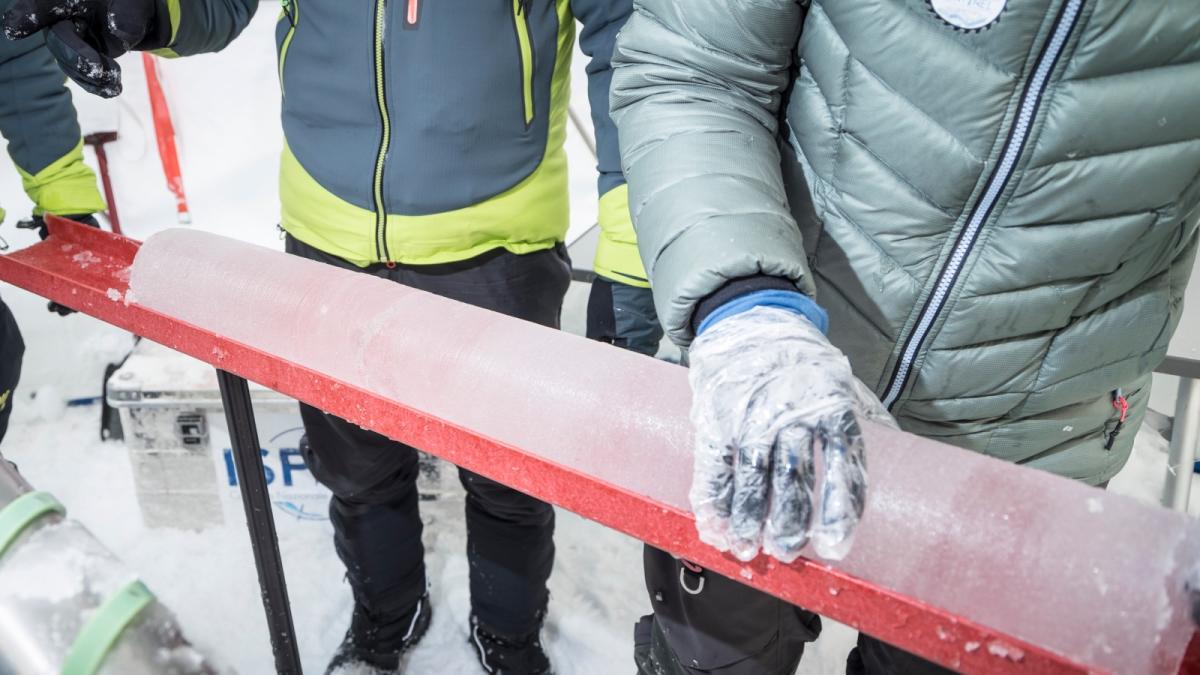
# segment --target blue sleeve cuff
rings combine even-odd
[[[804,317],[814,324],[822,333],[826,333],[828,328],[828,314],[816,302],[806,295],[797,291],[771,289],[756,291],[739,296],[721,305],[706,316],[696,330],[697,336],[722,319],[747,311],[756,307],[772,307],[791,311]]]

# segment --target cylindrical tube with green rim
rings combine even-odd
[[[216,672],[214,667],[184,639],[173,615],[157,601],[137,577],[80,524],[65,517],[65,509],[48,493],[36,491],[0,456],[0,672],[36,675],[155,675],[166,673],[181,675],[205,675]]]

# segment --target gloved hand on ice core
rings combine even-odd
[[[704,323],[690,351],[693,403],[691,417],[696,433],[693,481],[690,498],[701,540],[748,562],[761,550],[784,562],[794,561],[811,538],[818,554],[827,559],[841,559],[848,551],[865,504],[867,486],[866,463],[860,420],[869,419],[895,425],[876,397],[853,374],[848,361],[811,319],[791,309],[762,306]],[[824,459],[820,501],[815,498],[816,448]],[[821,322],[825,313],[816,307]]]

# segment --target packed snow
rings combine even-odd
[[[98,395],[104,366],[123,357],[133,342],[126,333],[83,316],[58,317],[45,310],[46,301],[5,285],[0,292],[16,314],[28,344],[22,381],[13,399],[14,417],[1,450],[34,486],[55,494],[109,549],[117,553],[178,616],[188,638],[222,665],[242,673],[271,672],[272,660],[248,536],[238,520],[201,530],[145,527],[138,505],[129,454],[123,443],[98,441],[99,406],[67,404]],[[159,62],[173,113],[194,227],[278,249],[276,167],[282,144],[272,33],[275,17],[264,7],[244,36],[222,54]],[[632,623],[650,609],[641,578],[640,543],[560,510],[556,538],[558,550],[545,641],[558,673],[632,672]],[[162,179],[139,57],[124,58],[125,94],[109,103],[75,92],[85,132],[118,129],[121,138],[107,148],[124,231],[138,240],[176,224],[175,202]],[[303,664],[309,672],[321,672],[349,621],[351,600],[326,522],[276,517]],[[441,500],[422,503],[434,617],[430,632],[410,657],[410,673],[478,671],[467,641],[467,569],[461,499],[452,488]],[[1166,471],[1165,440],[1143,428],[1128,467],[1112,483],[1110,490],[1156,503]],[[572,239],[595,221],[594,171],[583,140],[572,130],[567,151],[571,157]],[[800,673],[842,673],[854,632],[828,621],[823,635],[806,653]],[[10,213],[1,234],[14,249],[34,243],[36,235],[11,227],[29,208],[15,171],[0,164],[0,202]],[[565,329],[581,333],[586,287],[574,283],[564,316]],[[578,109],[587,110],[582,86],[572,96]],[[585,59],[576,55],[575,77],[582,82]]]
[[[241,521],[197,531],[144,527],[136,498],[129,455],[123,443],[99,441],[96,407],[55,408],[47,415],[22,394],[3,450],[33,485],[56,495],[76,518],[129,565],[177,616],[188,638],[220,664],[243,674],[272,672],[273,664],[248,536]],[[632,623],[650,609],[641,577],[641,544],[560,509],[556,535],[558,554],[550,585],[552,596],[545,637],[552,661],[563,675],[632,672]],[[307,672],[321,672],[347,625],[353,601],[333,548],[329,522],[288,519],[277,512],[276,519],[302,660]],[[467,639],[468,595],[462,503],[456,492],[438,501],[421,503],[434,616],[431,630],[411,657],[409,673],[478,672]],[[1111,488],[1155,503],[1166,465],[1166,443],[1152,431],[1142,430],[1130,464]],[[799,674],[841,674],[855,633],[828,620],[820,639],[807,649]]]

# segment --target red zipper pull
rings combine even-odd
[[[1126,420],[1129,408],[1129,404],[1127,398],[1124,394],[1122,389],[1118,388],[1112,392],[1112,405],[1119,413],[1119,418],[1117,423],[1109,434],[1105,444],[1105,450],[1111,450],[1115,443],[1116,438],[1122,429]]]
[[[420,0],[408,0],[406,9],[405,24],[409,27],[414,27],[418,22],[420,6]]]
[[[1129,407],[1129,403],[1122,390],[1119,388],[1113,392],[1113,400],[1112,404],[1114,408],[1120,412],[1119,423],[1125,423]]]

